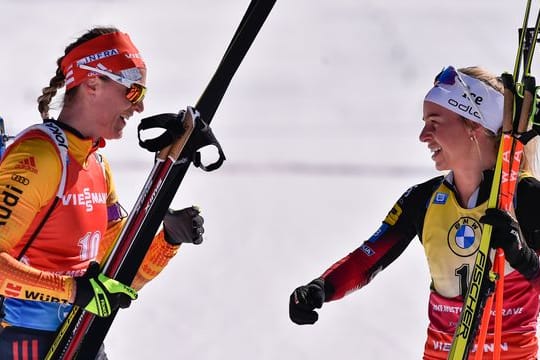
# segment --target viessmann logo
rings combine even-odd
[[[91,192],[89,188],[84,188],[82,193],[67,193],[62,196],[62,202],[64,206],[72,205],[75,206],[84,206],[87,212],[93,212],[93,204],[106,204],[107,194],[99,192]]]

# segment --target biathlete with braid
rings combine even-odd
[[[4,297],[0,351],[0,360],[38,360],[45,356],[57,330],[74,303],[99,316],[108,316],[114,309],[127,307],[137,296],[137,290],[160,273],[184,242],[197,243],[202,242],[203,220],[196,207],[168,212],[132,284],[122,284],[100,273],[98,262],[102,261],[125,223],[125,215],[119,203],[109,164],[97,150],[105,146],[105,140],[121,138],[127,120],[136,112],[141,113],[144,109],[146,66],[129,36],[115,28],[96,27],[66,47],[64,56],[58,58],[56,74],[38,99],[38,107],[44,122],[24,130],[8,148],[0,163],[0,294]],[[64,85],[66,89],[63,104],[57,120],[49,119],[49,102]],[[98,306],[97,293],[105,294]],[[101,349],[97,359],[107,359]]]
[[[501,360],[536,359],[538,350],[536,333],[539,310],[540,278],[538,251],[540,247],[540,216],[537,211],[540,200],[540,182],[534,177],[536,148],[533,142],[526,146],[512,211],[509,213],[487,207],[500,140],[503,114],[503,87],[500,79],[477,67],[458,69],[446,67],[436,78],[423,103],[423,117],[424,125],[419,138],[430,150],[437,170],[449,170],[447,173],[411,187],[400,197],[375,233],[359,247],[331,266],[319,277],[309,283],[294,290],[289,299],[289,314],[292,321],[298,324],[313,324],[319,319],[316,310],[326,302],[337,300],[369,283],[375,275],[397,259],[414,238],[418,237],[423,246],[431,275],[429,306],[429,323],[423,359],[447,359],[460,313],[466,293],[482,233],[483,223],[492,225],[492,248],[503,248],[507,260],[505,271]],[[476,351],[484,351],[484,359],[492,359],[493,323],[491,320],[484,349],[473,349],[470,356]]]

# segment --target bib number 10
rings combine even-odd
[[[81,261],[94,260],[97,256],[99,248],[99,244],[101,239],[101,233],[98,231],[94,232],[89,232],[85,234],[86,235],[77,242],[80,248],[80,257]]]

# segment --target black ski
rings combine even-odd
[[[183,116],[171,114],[171,119],[181,118],[184,132],[180,137],[167,133],[173,142],[159,151],[154,166],[111,254],[103,267],[104,273],[124,283],[131,284],[157,230],[191,163],[209,171],[218,167],[225,158],[208,125],[211,121],[234,75],[274,5],[275,0],[252,0],[215,73],[195,106],[195,110],[189,107]],[[94,359],[118,311],[106,318],[99,318],[75,306],[58,331],[57,336],[45,359]],[[207,145],[215,145],[220,153],[220,159],[214,164],[206,166],[200,163],[197,150]]]

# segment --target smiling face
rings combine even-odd
[[[92,106],[95,120],[91,135],[88,135],[95,138],[100,137],[107,139],[118,139],[122,137],[123,128],[126,126],[126,121],[136,112],[140,113],[145,110],[143,101],[133,105],[126,97],[127,88],[116,82],[106,78],[96,78],[96,91]],[[142,69],[143,77],[140,81],[141,84],[145,84],[146,72]]]
[[[425,142],[432,153],[432,158],[435,163],[436,170],[457,170],[468,166],[479,161],[475,145],[471,137],[475,135],[474,131],[462,117],[451,111],[439,105],[428,101],[424,101],[423,114],[424,126],[420,134],[419,138],[421,142]]]

